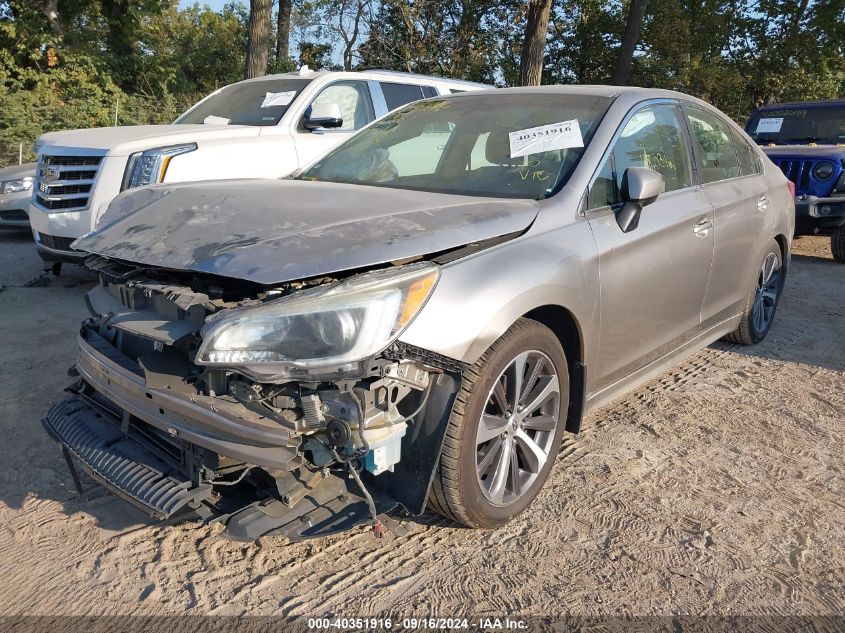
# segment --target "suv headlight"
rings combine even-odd
[[[828,179],[832,176],[834,172],[834,167],[832,163],[826,162],[820,162],[814,167],[812,172],[814,177],[818,180],[823,181]]]
[[[159,183],[163,181],[170,163],[173,157],[196,150],[198,146],[194,143],[184,145],[158,148],[132,154],[129,158],[120,191],[142,186]]]
[[[391,344],[419,312],[430,295],[439,276],[438,266],[428,263],[421,263],[359,275],[341,282],[304,291],[255,307],[238,308],[221,314],[218,319],[212,318],[202,332],[203,342],[196,356],[196,364],[241,369],[273,379],[354,371],[360,367],[360,362],[373,356]]]
[[[27,191],[32,188],[33,178],[28,176],[23,178],[0,182],[0,193],[7,194]]]

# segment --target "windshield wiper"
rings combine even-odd
[[[785,144],[785,142],[779,138],[769,137],[754,137],[755,142],[759,144],[762,143],[781,144]]]
[[[799,137],[788,139],[787,143],[817,143],[836,144],[840,141],[828,137],[810,136],[804,137]]]

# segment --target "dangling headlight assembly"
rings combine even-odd
[[[190,152],[195,151],[198,146],[194,143],[184,145],[156,148],[130,155],[121,186],[121,191],[147,185],[161,183],[164,179],[171,161],[176,156]]]
[[[197,364],[238,370],[261,380],[273,381],[288,378],[353,373],[360,369],[360,363],[386,348],[395,340],[419,312],[432,292],[439,275],[438,266],[428,263],[420,263],[356,276],[341,282],[304,291],[255,307],[240,308],[221,313],[219,317],[210,319],[202,333],[203,342],[195,359]]]

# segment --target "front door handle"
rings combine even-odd
[[[706,236],[711,228],[713,228],[713,223],[711,219],[707,217],[702,217],[694,227],[693,232],[698,236],[702,237]]]
[[[768,208],[768,200],[766,196],[761,196],[757,202],[757,206],[759,210],[764,211]]]

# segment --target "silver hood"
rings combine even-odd
[[[531,200],[484,198],[366,186],[287,180],[228,180],[149,187],[125,192],[116,198],[101,219],[97,230],[75,241],[74,248],[108,257],[150,266],[209,273],[268,285],[340,272],[443,251],[526,229],[538,214],[538,202]]]

